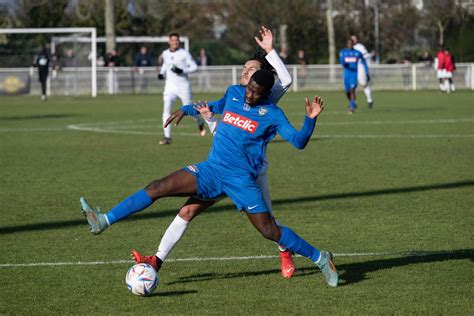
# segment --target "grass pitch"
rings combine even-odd
[[[276,217],[314,245],[336,253],[335,261],[340,273],[340,288],[327,287],[321,274],[307,258],[296,258],[297,271],[291,280],[281,279],[276,245],[262,238],[245,217],[236,212],[232,204],[226,199],[194,220],[183,239],[174,250],[160,272],[160,284],[152,297],[136,297],[127,291],[124,280],[130,262],[129,251],[134,248],[146,254],[153,254],[164,231],[184,201],[180,198],[165,199],[117,224],[100,236],[92,236],[79,210],[78,198],[83,195],[94,205],[107,209],[156,178],[162,177],[183,166],[205,160],[211,144],[211,137],[197,137],[197,126],[187,117],[174,131],[174,145],[165,147],[157,145],[161,135],[161,96],[100,96],[96,99],[56,97],[42,103],[35,97],[0,97],[1,222],[0,227],[0,314],[7,314],[316,314],[473,314],[474,278],[473,206],[474,202],[474,116],[472,91],[447,95],[434,92],[375,92],[375,109],[368,110],[361,92],[357,114],[351,116],[346,113],[347,102],[341,92],[323,92],[327,107],[318,120],[315,136],[304,151],[298,151],[278,138],[269,145],[268,154],[270,161],[269,180]],[[299,129],[304,115],[304,98],[308,93],[290,93],[280,102],[290,119]],[[195,96],[202,99],[217,99],[219,94]],[[189,258],[217,259],[180,261]]]

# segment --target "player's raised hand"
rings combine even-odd
[[[204,103],[200,100],[196,103],[194,103],[194,109],[196,109],[201,115],[204,119],[211,119],[214,115],[212,111],[210,109],[208,103],[208,101],[204,101]]]
[[[163,126],[165,128],[169,125],[175,120],[176,120],[174,126],[177,126],[184,116],[184,112],[180,109],[172,113],[170,117],[168,118]]]
[[[309,100],[306,96],[305,101],[306,113],[308,117],[312,119],[316,118],[324,109],[323,99],[322,98],[318,96],[314,96],[313,101],[312,99],[311,105]]]
[[[259,31],[260,35],[262,39],[260,41],[260,38],[256,36],[255,35],[255,39],[257,43],[266,53],[271,53],[269,52],[273,50],[273,38],[271,30],[267,28],[264,26],[262,26]]]

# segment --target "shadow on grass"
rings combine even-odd
[[[41,114],[39,115],[18,116],[12,116],[0,117],[0,120],[6,121],[25,120],[46,119],[52,119],[63,118],[76,117],[81,115],[75,114]]]
[[[455,182],[418,186],[386,189],[369,191],[341,193],[290,198],[286,199],[277,199],[272,201],[274,206],[306,202],[313,202],[329,200],[333,200],[384,195],[401,194],[437,190],[454,189],[474,186],[474,180],[466,180],[464,181]],[[31,224],[8,226],[0,227],[0,235],[21,232],[59,229],[84,225],[86,225],[86,219],[75,220],[48,222],[43,222]],[[140,213],[132,216],[125,220],[139,220],[168,217],[176,215],[178,211],[177,209],[167,210],[159,210],[151,212]],[[223,205],[210,208],[206,213],[217,212],[225,210],[233,210],[236,208],[232,205]],[[78,216],[82,216],[78,210],[77,212]]]
[[[226,279],[241,278],[254,277],[266,275],[275,275],[279,276],[281,272],[280,269],[270,269],[272,270],[249,271],[242,272],[220,273],[212,272],[214,273],[206,273],[196,274],[184,277],[179,278],[178,280],[166,283],[168,285],[184,283],[199,282],[215,280]],[[296,278],[318,273],[317,267],[306,267],[304,268],[297,268],[297,272],[293,276],[293,278]],[[277,259],[275,256],[275,262],[277,263]]]
[[[413,252],[401,257],[386,259],[382,259],[338,265],[337,266],[340,275],[339,285],[347,285],[360,282],[368,278],[367,274],[381,270],[417,264],[437,262],[452,260],[460,260],[467,259],[474,260],[474,249],[458,249],[460,250],[448,251],[425,251]]]
[[[343,286],[363,281],[368,278],[368,274],[381,270],[388,269],[416,264],[439,262],[451,260],[460,260],[467,259],[474,260],[474,249],[458,249],[460,250],[440,251],[419,251],[401,254],[395,258],[388,258],[337,265],[337,256],[335,260],[340,277],[339,282],[339,286]],[[226,279],[253,277],[274,274],[280,274],[280,269],[271,269],[273,270],[252,271],[225,273],[210,273],[196,274],[180,278],[175,281],[167,283],[169,285],[183,283],[199,282]],[[319,273],[323,277],[316,267],[297,268],[293,278],[301,277]]]
[[[198,293],[198,291],[194,290],[185,290],[181,291],[176,291],[158,292],[153,293],[148,297],[152,297],[156,296],[160,297],[175,296],[181,295],[194,294]]]

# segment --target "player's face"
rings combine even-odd
[[[247,86],[251,77],[256,71],[261,69],[261,64],[259,61],[255,60],[249,60],[244,64],[241,75],[241,79],[240,84],[244,86]]]
[[[170,50],[172,51],[176,51],[179,47],[180,45],[179,38],[176,36],[172,36],[169,38],[169,42],[168,42]]]
[[[350,39],[348,39],[346,44],[349,49],[352,49],[353,47],[353,41]]]
[[[262,98],[266,96],[266,92],[264,88],[256,83],[254,80],[250,80],[247,85],[246,88],[246,100],[247,104],[252,105],[258,103]]]

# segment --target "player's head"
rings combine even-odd
[[[146,55],[147,53],[147,47],[143,46],[140,48],[140,52],[142,55]]]
[[[353,49],[354,43],[350,37],[348,40],[347,38],[346,44],[347,48],[352,49]]]
[[[267,98],[270,93],[274,83],[274,77],[273,73],[267,70],[262,69],[256,71],[251,77],[246,87],[246,100],[247,104],[252,105],[256,104],[263,100]]]
[[[179,40],[180,38],[178,33],[170,33],[169,36],[168,45],[169,43],[169,48],[171,51],[175,51],[179,48],[180,44]]]
[[[351,35],[350,38],[352,40],[353,44],[357,44],[358,43],[358,39],[356,35]]]
[[[273,68],[265,58],[265,54],[261,50],[257,50],[251,58],[247,60],[243,67],[241,75],[241,79],[240,84],[246,86],[254,73],[260,69],[264,69],[269,71],[274,72]]]

